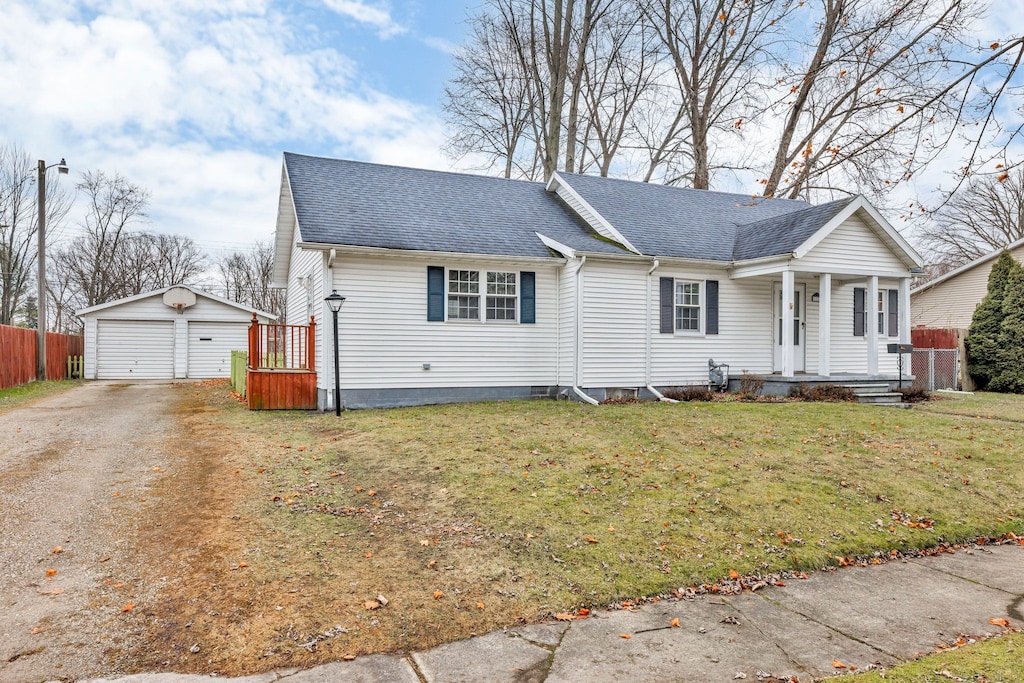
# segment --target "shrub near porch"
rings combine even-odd
[[[188,639],[207,629],[219,635],[204,645],[202,663],[171,662],[189,669],[239,673],[371,652],[423,648],[513,623],[721,580],[732,572],[750,574],[790,569],[804,570],[848,561],[851,557],[1013,532],[1022,535],[1024,424],[841,404],[644,404],[593,406],[547,401],[446,406],[346,413],[342,415],[251,414],[211,389],[202,398],[217,408],[203,418],[244,445],[234,460],[246,481],[234,506],[236,532],[217,555],[244,558],[245,570],[216,569],[204,575],[219,586],[212,598],[204,585],[194,587],[198,605],[186,592],[166,607],[182,623],[194,620]],[[170,651],[184,652],[174,641],[152,655],[166,661]],[[385,607],[372,605],[378,594],[388,598]],[[320,638],[339,625],[346,633]]]

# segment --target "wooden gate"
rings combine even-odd
[[[317,408],[317,382],[315,368],[315,321],[312,317],[308,325],[263,324],[254,316],[249,328],[248,351],[248,364],[246,376],[246,396],[250,410],[311,410]]]

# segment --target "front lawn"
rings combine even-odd
[[[835,679],[846,683],[947,683],[951,681],[964,681],[998,683],[1012,683],[1020,680],[1024,674],[1024,634],[1014,633],[972,644],[953,650],[927,656],[918,660],[901,665],[887,671],[871,672]]]
[[[1024,423],[847,404],[783,403],[654,403],[594,406],[548,401],[462,405],[326,414],[249,412],[227,397],[224,386],[192,386],[197,439],[218,440],[225,454],[209,477],[209,495],[189,496],[198,511],[218,505],[208,524],[193,524],[182,532],[188,546],[166,603],[153,608],[161,620],[143,665],[232,674],[307,664],[372,652],[419,649],[522,621],[727,580],[731,572],[746,575],[873,560],[899,551],[1024,531]],[[201,656],[189,655],[190,644],[201,641]]]

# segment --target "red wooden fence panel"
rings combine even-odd
[[[955,349],[959,347],[960,337],[960,330],[956,329],[924,328],[915,328],[911,330],[911,342],[915,348]]]
[[[36,375],[36,330],[0,325],[0,388],[9,388],[30,382]],[[46,336],[47,348],[47,379],[67,379],[67,358],[72,355],[79,356],[84,354],[84,337],[47,332]]]
[[[0,326],[0,389],[15,387],[28,382],[36,377],[36,330],[7,326]]]

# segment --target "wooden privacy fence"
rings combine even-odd
[[[254,314],[249,330],[248,361],[245,392],[249,408],[255,410],[292,409],[315,409],[317,405],[317,393],[315,365],[315,322],[311,317],[309,325],[261,324]]]
[[[36,378],[36,330],[0,325],[0,389],[13,387],[26,383]],[[68,375],[68,367],[67,360],[69,356],[80,356],[84,354],[84,341],[82,337],[46,332],[47,355],[47,379],[66,379]]]

